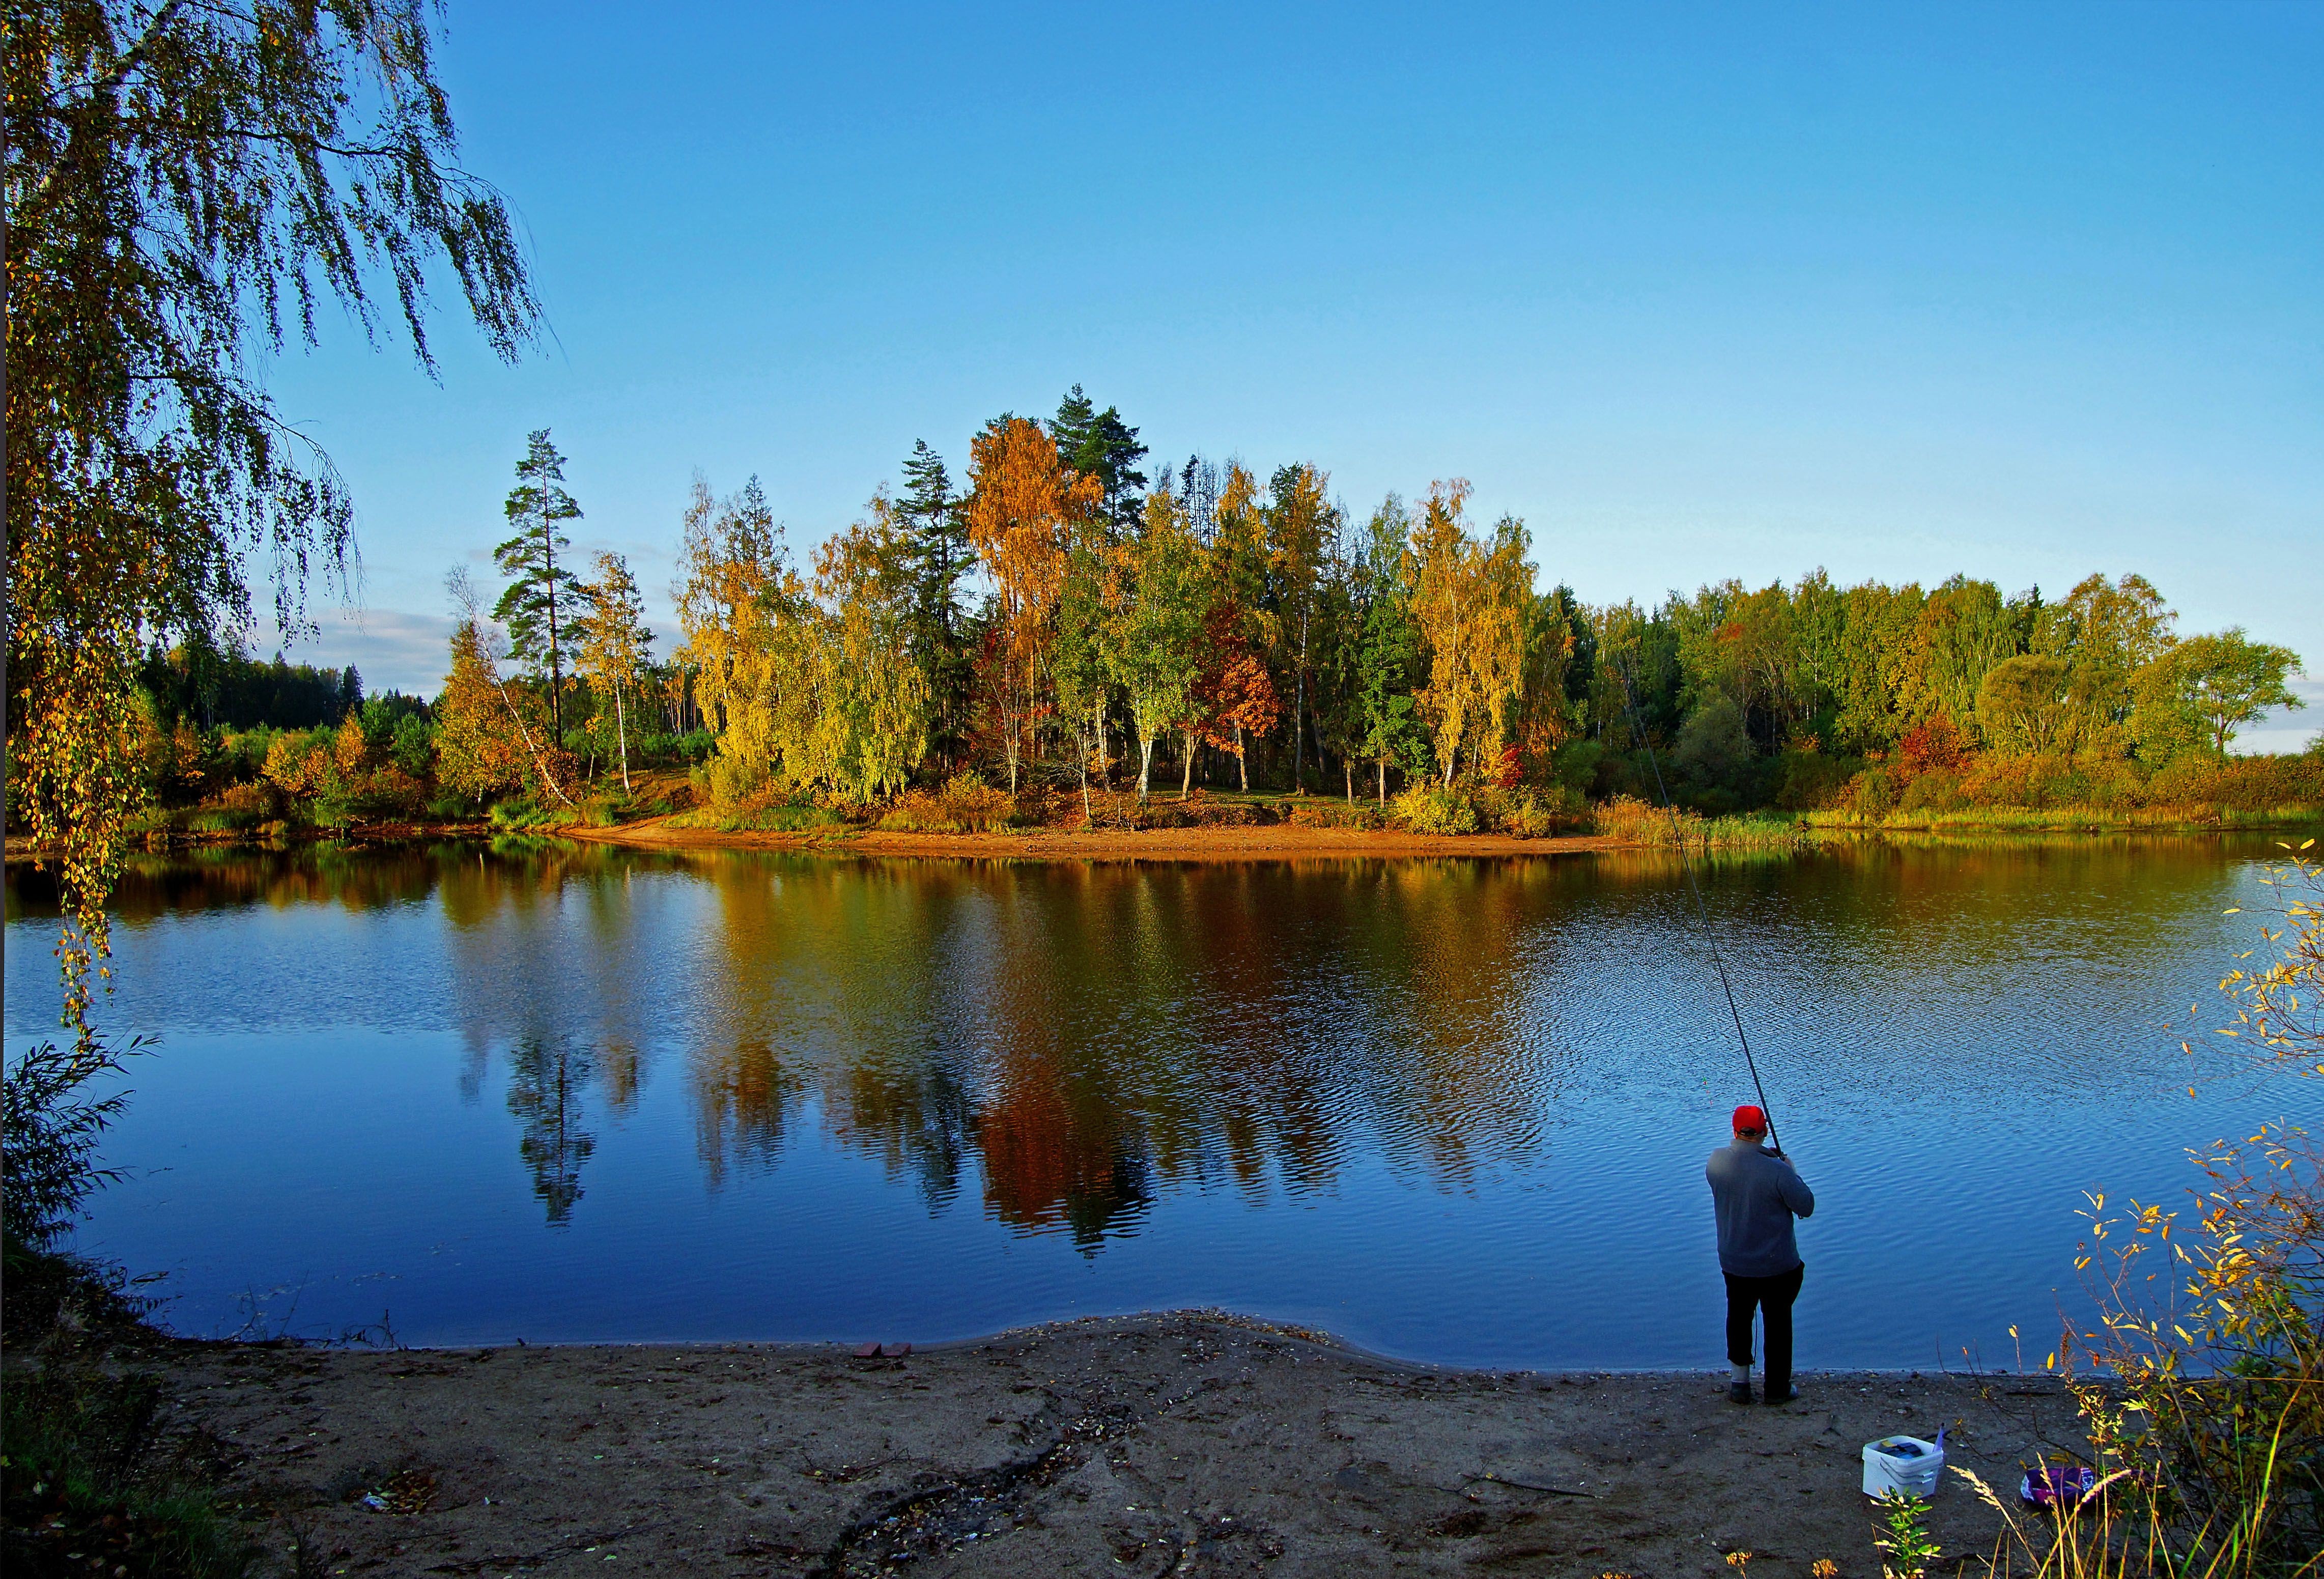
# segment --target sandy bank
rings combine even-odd
[[[1723,1375],[1435,1372],[1392,1365],[1259,1325],[1205,1314],[1087,1320],[872,1362],[831,1346],[573,1347],[376,1353],[172,1344],[156,1360],[173,1390],[172,1420],[219,1457],[236,1490],[301,1528],[324,1573],[554,1574],[1725,1574],[1724,1552],[1750,1549],[1754,1579],[1802,1579],[1824,1556],[1848,1579],[1879,1574],[1858,1482],[1860,1445],[1888,1431],[1950,1425],[1952,1458],[2015,1486],[2017,1463],[2046,1439],[2073,1438],[2068,1401],[2042,1381],[1811,1374],[1794,1406],[1738,1408],[1725,1401]],[[1939,1495],[1934,1525],[1951,1556],[1984,1548],[1998,1522],[1957,1480]]]
[[[1291,825],[1089,831],[1036,828],[984,834],[930,835],[848,829],[798,834],[751,831],[730,832],[670,826],[666,818],[650,818],[618,826],[559,828],[558,836],[649,848],[711,847],[751,848],[843,855],[1001,859],[1222,861],[1273,860],[1290,858],[1372,858],[1536,856],[1638,847],[1627,841],[1595,835],[1527,839],[1489,835],[1440,836]]]

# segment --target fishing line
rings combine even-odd
[[[1781,1149],[1770,1106],[1742,1022],[1732,986],[1688,853],[1686,834],[1661,774],[1657,759],[1636,705],[1627,665],[1617,659],[1615,666],[1624,689],[1626,705],[1637,739],[1646,751],[1658,793],[1672,821],[1683,867],[1694,902],[1700,927],[1713,961],[1737,1035],[1766,1124],[1769,1145],[1779,1153]]]

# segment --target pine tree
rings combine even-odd
[[[966,528],[942,457],[918,439],[902,468],[906,488],[894,509],[911,530],[913,560],[918,586],[918,619],[926,631],[948,647],[954,642],[958,619],[958,583],[974,559]]]
[[[943,459],[923,441],[918,441],[903,466],[905,491],[892,508],[909,535],[915,590],[911,625],[913,658],[928,681],[932,745],[945,764],[956,762],[964,744],[973,679],[973,665],[964,630],[967,616],[959,605],[959,584],[975,561],[959,495],[954,493]]]
[[[514,653],[538,673],[545,667],[549,679],[551,719],[555,743],[561,749],[564,742],[562,625],[569,623],[568,612],[578,593],[578,579],[558,558],[572,546],[559,528],[562,522],[581,519],[583,512],[562,485],[564,457],[555,449],[547,429],[530,433],[527,456],[515,466],[519,484],[507,496],[504,513],[516,533],[495,549],[499,569],[512,579],[493,608],[493,617],[507,628]]]
[[[1048,429],[1064,464],[1083,476],[1095,478],[1102,491],[1102,512],[1118,534],[1135,532],[1139,527],[1144,507],[1142,495],[1148,478],[1136,465],[1148,451],[1138,439],[1139,429],[1127,426],[1114,406],[1098,413],[1078,383],[1064,399]]]
[[[1056,415],[1048,426],[1050,435],[1066,465],[1077,465],[1084,448],[1090,438],[1096,420],[1094,405],[1085,395],[1082,385],[1076,383],[1061,401]]]

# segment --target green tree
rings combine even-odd
[[[1844,752],[1862,753],[1890,750],[1910,725],[1903,707],[1904,660],[1925,600],[1918,583],[1894,588],[1868,581],[1841,592],[1841,626],[1838,640],[1837,672],[1831,682],[1835,696],[1835,739],[1824,743]]]
[[[2002,751],[2042,755],[2067,745],[2074,721],[2069,700],[2072,668],[2064,659],[2029,653],[2009,657],[1988,670],[1978,687],[1977,714],[1988,740]]]
[[[384,277],[415,357],[429,372],[428,273],[447,263],[488,344],[512,360],[531,337],[537,311],[504,204],[493,188],[459,167],[450,103],[436,78],[430,8],[415,0],[221,5],[141,0],[13,0],[5,18],[6,242],[7,734],[14,802],[32,839],[60,849],[67,1014],[87,1045],[89,970],[107,950],[103,902],[117,871],[125,821],[143,790],[134,763],[136,669],[144,638],[254,623],[245,565],[254,554],[272,566],[274,615],[285,629],[303,628],[309,570],[343,571],[351,548],[352,506],[337,474],[278,413],[258,365],[295,335],[314,343],[318,307],[334,300],[375,340],[383,319],[374,290]]]
[[[2144,577],[2126,573],[2110,585],[2101,574],[2084,578],[2053,611],[2055,617],[2037,634],[2034,650],[2067,660],[2070,666],[2068,703],[2083,745],[2118,753],[2127,743],[2128,725],[2136,705],[2135,688],[2138,673],[2164,654],[2175,640],[2172,629],[2176,617]]]
[[[1361,752],[1376,765],[1379,800],[1385,805],[1387,771],[1392,762],[1410,780],[1428,773],[1427,745],[1413,694],[1423,675],[1420,628],[1413,611],[1412,563],[1407,547],[1412,522],[1401,498],[1391,492],[1369,520],[1366,557],[1370,591],[1358,659],[1358,703],[1363,728]]]
[[[2217,634],[2197,636],[2180,642],[2154,665],[2158,685],[2149,684],[2150,706],[2176,711],[2200,726],[2214,752],[2223,757],[2240,726],[2251,723],[2269,708],[2301,709],[2305,704],[2287,688],[2286,679],[2301,666],[2298,655],[2287,648],[2250,641],[2239,625]]]
[[[928,681],[934,746],[946,763],[955,762],[965,743],[973,673],[972,654],[964,635],[966,615],[959,605],[959,585],[975,561],[960,503],[942,457],[921,439],[903,466],[905,489],[892,509],[908,533],[916,596],[911,623],[913,652]]]
[[[548,674],[553,743],[561,749],[564,743],[562,625],[570,623],[572,605],[579,598],[579,579],[558,557],[572,546],[560,523],[582,518],[582,511],[563,486],[563,461],[545,428],[530,433],[527,455],[516,466],[517,485],[508,495],[503,508],[514,534],[495,548],[495,561],[502,572],[512,578],[494,607],[492,616],[507,629],[514,655],[536,674]]]
[[[1106,748],[1105,719],[1111,694],[1106,660],[1106,590],[1109,548],[1096,533],[1080,532],[1069,551],[1057,605],[1051,668],[1058,710],[1072,737],[1077,782],[1084,799],[1085,822],[1094,822],[1089,780],[1092,767],[1104,771]]]
[[[1148,793],[1153,747],[1159,735],[1188,716],[1200,663],[1204,588],[1199,558],[1201,551],[1173,494],[1158,491],[1148,495],[1139,534],[1117,550],[1109,584],[1102,653],[1108,674],[1125,692],[1140,747],[1139,792],[1142,800]]]
[[[1292,677],[1291,738],[1294,788],[1304,783],[1304,743],[1312,717],[1308,701],[1314,622],[1328,547],[1339,530],[1338,509],[1327,498],[1328,475],[1302,462],[1279,467],[1269,480],[1268,499],[1263,512],[1273,603],[1277,612],[1283,660]]]
[[[574,633],[578,641],[577,669],[601,694],[609,694],[614,702],[618,752],[624,790],[632,788],[626,748],[627,695],[650,662],[653,633],[644,624],[642,601],[637,585],[622,556],[606,550],[596,556],[595,578],[579,586],[580,611]]]
[[[1899,710],[1913,724],[1942,716],[1964,735],[1975,738],[1977,695],[1987,671],[2021,649],[2023,634],[2013,612],[1993,583],[1956,575],[1926,597],[1907,640],[1900,669]]]

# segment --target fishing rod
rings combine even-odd
[[[1659,769],[1658,761],[1636,704],[1627,665],[1618,659],[1614,664],[1624,688],[1626,705],[1636,735],[1647,753],[1657,791],[1672,821],[1683,867],[1694,903],[1700,927],[1715,965],[1737,1036],[1767,1126],[1768,1143],[1780,1156],[1781,1149],[1770,1106],[1742,1022],[1732,986],[1688,853],[1686,834]]]

